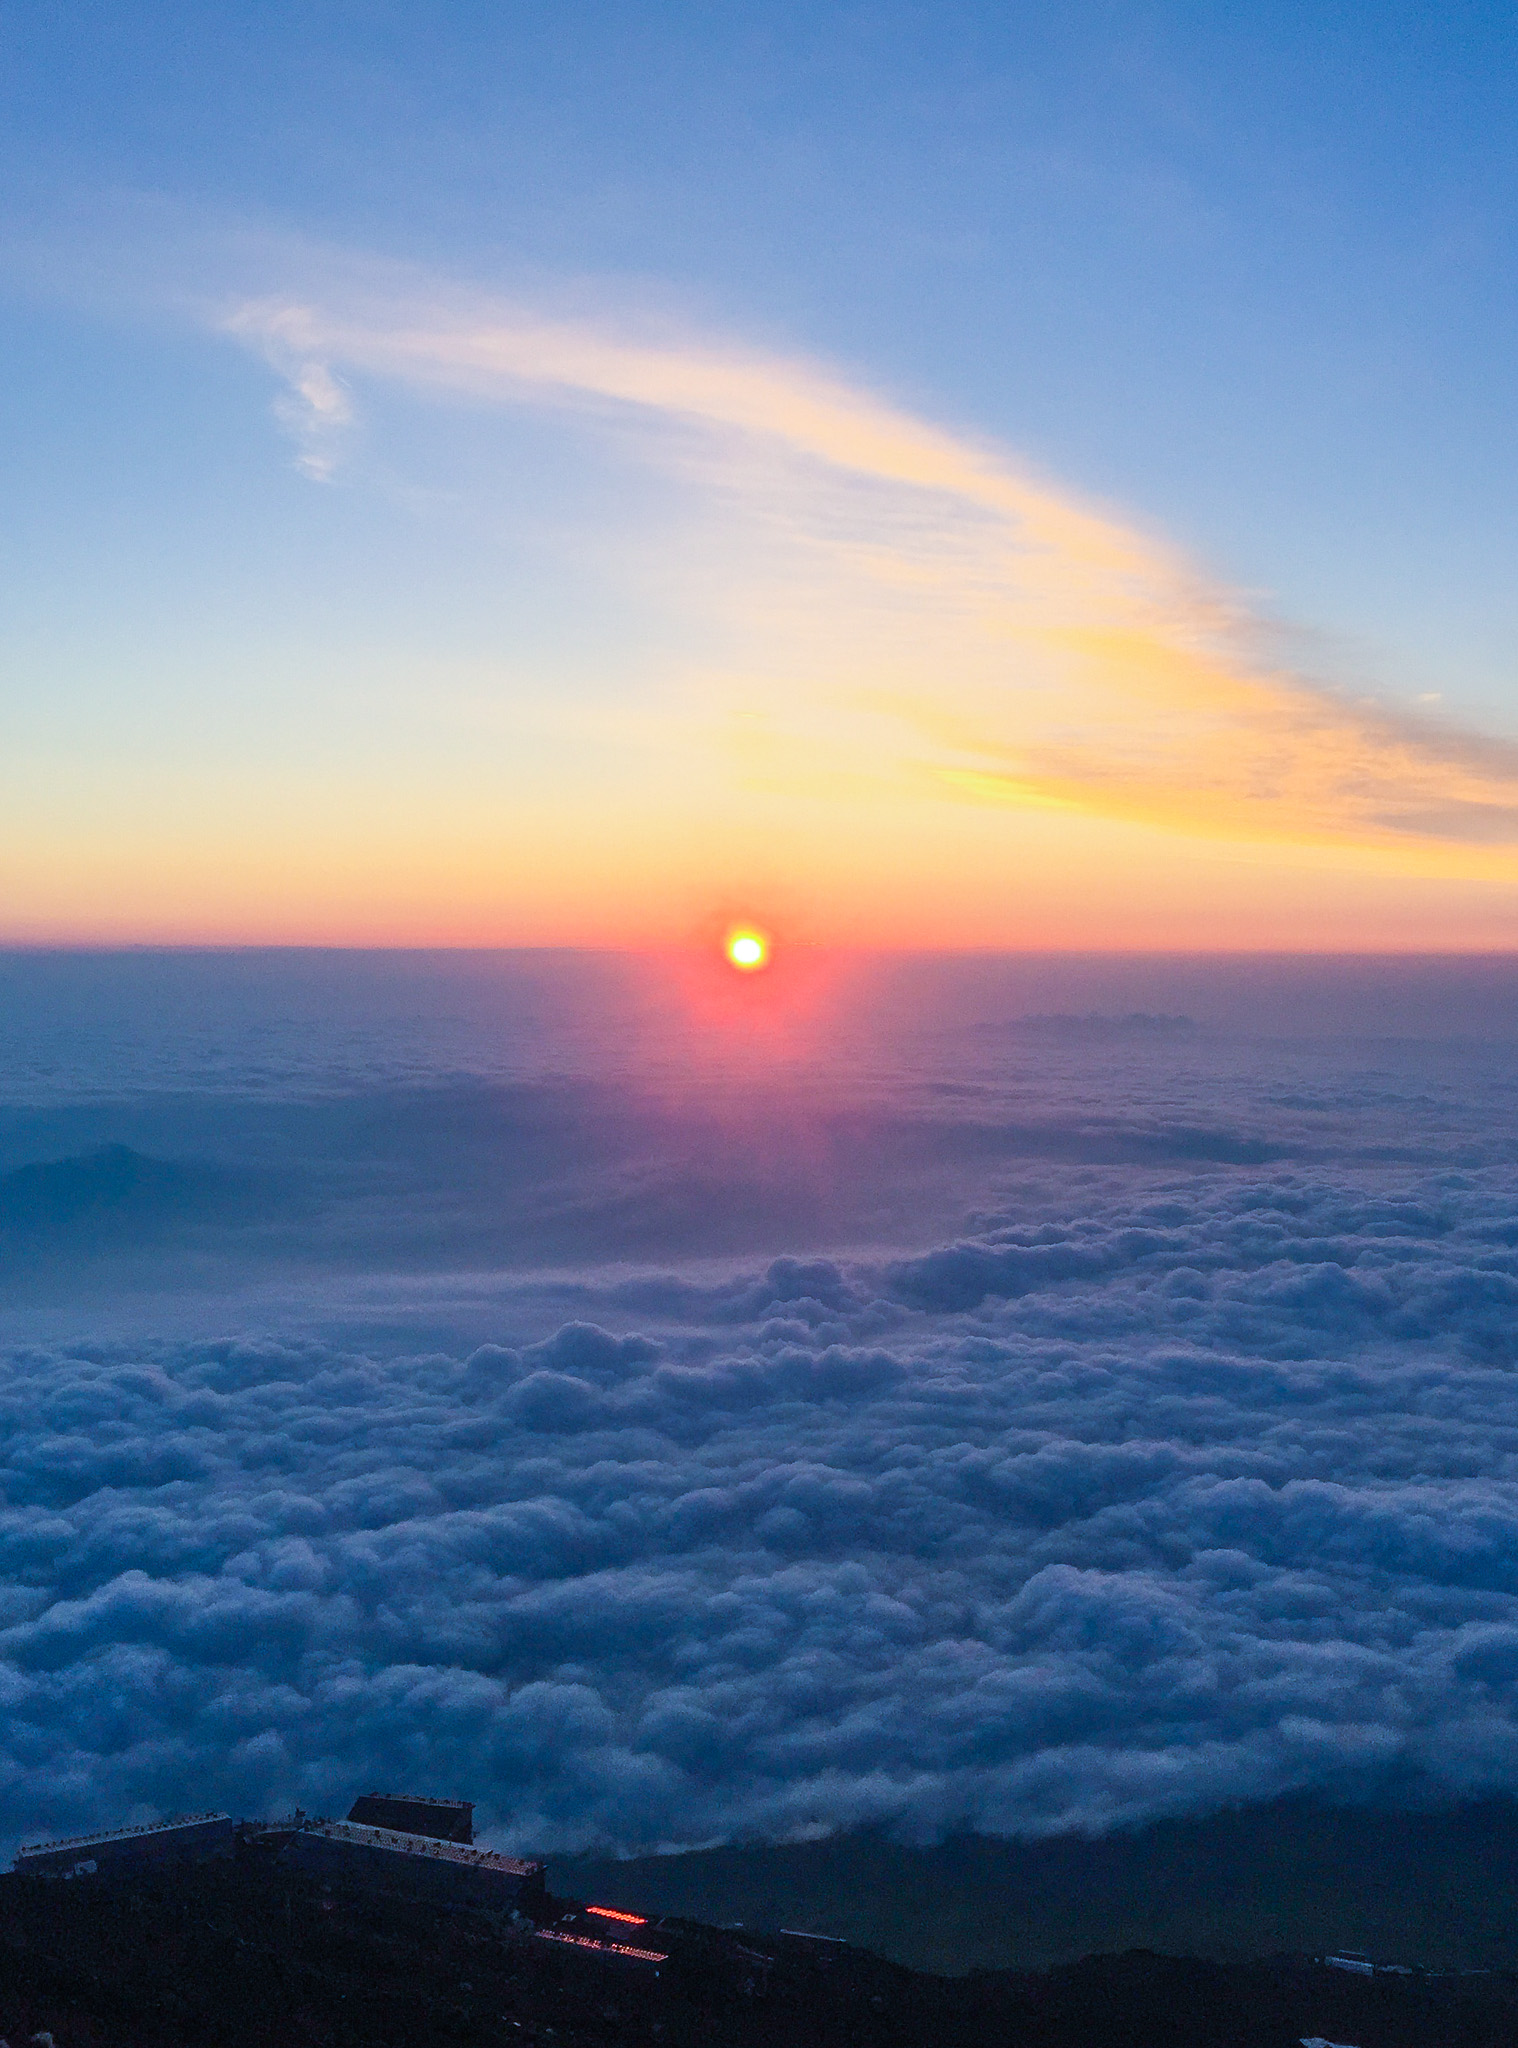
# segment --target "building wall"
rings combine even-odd
[[[473,1842],[472,1803],[428,1800],[420,1798],[373,1794],[362,1796],[355,1801],[347,1817],[350,1822],[469,1845]]]
[[[443,1901],[507,1909],[515,1905],[534,1880],[487,1865],[474,1865],[327,1836],[305,1829],[293,1836],[281,1859],[296,1868],[348,1882],[381,1886]]]
[[[167,1863],[204,1860],[232,1854],[234,1825],[230,1816],[219,1815],[139,1832],[106,1833],[20,1851],[13,1866],[18,1874],[64,1877],[125,1874]]]

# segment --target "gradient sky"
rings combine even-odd
[[[749,914],[798,939],[896,946],[1510,947],[1518,935],[1518,791],[1514,96],[1518,35],[1507,7],[903,6],[13,6],[0,13],[0,432],[0,940],[667,943]]]

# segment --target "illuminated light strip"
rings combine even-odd
[[[590,1904],[585,1909],[588,1914],[627,1924],[640,1926],[648,1924],[646,1917],[618,1910]]]
[[[667,1954],[630,1946],[622,1943],[605,1941],[589,1937],[540,1928],[535,1938],[578,1947],[594,1952],[621,1956],[660,1964],[669,1959]]]

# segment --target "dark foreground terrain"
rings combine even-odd
[[[1226,1961],[1285,1952],[1323,1954],[1345,1947],[1442,1972],[1518,1969],[1518,1800],[1505,1796],[1452,1805],[1397,1809],[1330,1803],[1301,1795],[1092,1837],[1072,1833],[1032,1842],[965,1835],[921,1848],[866,1831],[793,1844],[747,1844],[621,1861],[588,1857],[555,1859],[555,1880],[566,1890],[645,1914],[677,1914],[704,1921],[800,1927],[835,1935],[916,1969],[959,1975],[971,1970],[1044,1969],[1099,1952],[1147,1949]]]
[[[1305,2036],[1370,2048],[1504,2048],[1518,2038],[1518,1976],[1354,1976],[1298,1957],[1231,1965],[1140,1952],[1091,1958],[1046,1973],[984,1972],[952,1980],[912,1971],[865,1952],[797,1936],[671,1920],[635,1927],[588,1920],[563,1899],[539,1901],[533,1922],[328,1886],[244,1849],[236,1861],[112,1881],[0,1877],[0,2034],[15,2048],[48,2033],[57,2048],[340,2048],[412,2048],[412,2044],[541,2043],[546,2048],[802,2048],[812,2043],[851,2048],[1164,2048],[1293,2048]],[[657,1969],[540,1939],[538,1927],[615,1936],[667,1956]]]

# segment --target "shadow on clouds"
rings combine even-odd
[[[0,1146],[10,1153],[80,1142],[88,1149],[25,1161],[0,1174],[0,1252],[14,1264],[186,1246],[228,1260],[373,1266],[609,1260],[754,1252],[789,1243],[908,1243],[926,1227],[950,1228],[1003,1168],[1027,1161],[1086,1165],[1208,1163],[1260,1165],[1291,1149],[1254,1133],[1159,1119],[1071,1114],[1032,1119],[901,1112],[886,1105],[832,1107],[793,1092],[751,1091],[740,1101],[680,1106],[588,1081],[387,1092],[311,1103],[193,1100],[0,1114]]]

